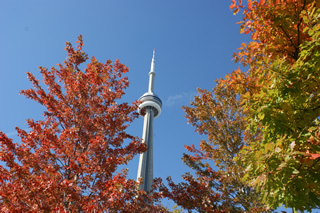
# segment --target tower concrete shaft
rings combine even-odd
[[[141,190],[150,191],[152,186],[153,178],[153,123],[154,113],[152,107],[148,107],[144,110],[146,110],[146,114],[144,116],[143,134],[142,139],[144,143],[146,143],[148,150],[144,153],[140,154],[139,166],[138,169],[138,179],[141,178],[143,179],[143,183],[139,186]]]
[[[149,83],[148,92],[143,95],[139,100],[142,102],[139,107],[138,111],[140,115],[144,117],[143,133],[142,138],[143,143],[146,143],[148,150],[144,153],[140,154],[140,157],[137,177],[138,181],[141,177],[143,182],[139,185],[141,190],[150,191],[152,187],[153,179],[153,119],[159,116],[161,112],[162,104],[161,100],[158,96],[154,94],[153,89],[154,91],[154,86],[155,70],[154,72],[155,64],[155,52],[154,50],[149,75]]]

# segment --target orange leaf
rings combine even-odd
[[[309,154],[311,155],[311,159],[315,159],[320,157],[320,154]]]

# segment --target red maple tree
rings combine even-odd
[[[136,155],[146,150],[146,147],[139,138],[126,133],[127,126],[138,116],[136,112],[138,101],[131,104],[119,102],[129,84],[128,78],[123,76],[129,69],[117,60],[114,64],[109,60],[105,63],[100,63],[93,57],[84,70],[80,70],[80,65],[86,62],[89,57],[82,50],[83,45],[82,36],[79,36],[78,45],[75,50],[69,42],[65,43],[68,56],[64,63],[50,69],[39,67],[46,88],[29,72],[28,77],[35,88],[21,91],[23,95],[43,105],[46,109],[43,120],[35,121],[28,118],[27,123],[31,130],[28,132],[22,129],[16,128],[21,142],[15,143],[0,131],[0,160],[5,163],[5,167],[0,165],[0,212],[49,212],[53,211],[74,212],[100,212],[104,211],[113,212],[156,212],[165,211],[159,203],[160,194],[155,192],[151,195],[147,195],[144,191],[138,191],[137,182],[127,178],[126,170],[119,171],[119,166],[124,165]]]

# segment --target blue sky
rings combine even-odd
[[[202,139],[186,121],[181,106],[189,104],[196,92],[197,87],[210,90],[215,84],[215,79],[224,77],[226,73],[230,73],[239,66],[232,61],[232,54],[244,41],[248,41],[248,36],[240,35],[239,28],[235,23],[241,19],[241,15],[234,16],[229,8],[231,0],[202,0],[198,1],[192,0],[94,0],[90,1],[78,0],[57,0],[53,1],[43,0],[0,0],[0,95],[1,99],[0,112],[0,130],[17,139],[14,133],[15,126],[26,128],[25,120],[29,118],[42,119],[43,108],[38,104],[18,94],[20,90],[30,88],[30,84],[26,77],[26,72],[32,72],[40,79],[38,66],[51,67],[65,60],[66,56],[64,49],[66,40],[74,44],[80,34],[83,35],[85,52],[102,62],[118,59],[130,68],[129,75],[130,85],[123,100],[131,102],[139,98],[148,89],[148,76],[153,48],[156,48],[156,68],[155,91],[163,102],[162,114],[154,121],[154,176],[164,178],[171,175],[175,181],[181,181],[180,175],[189,170],[181,160],[185,145],[196,144]],[[131,126],[129,130],[133,135],[142,136],[143,119],[139,118]],[[138,165],[138,156],[129,165],[129,177],[135,179]]]

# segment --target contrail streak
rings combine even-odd
[[[4,134],[8,137],[9,137],[17,135],[17,131],[14,131],[10,132]],[[22,130],[26,131],[30,131],[32,129],[30,128],[27,128]]]

